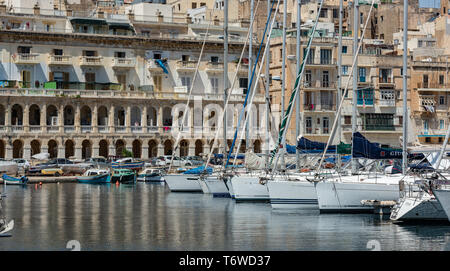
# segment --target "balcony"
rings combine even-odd
[[[102,59],[102,57],[96,56],[80,56],[80,66],[103,66]]]
[[[24,127],[21,125],[12,125],[11,128],[11,132],[16,133],[20,133],[24,131]]]
[[[32,133],[40,133],[42,130],[40,125],[30,125],[29,127],[29,131]]]
[[[116,57],[114,58],[113,59],[112,68],[121,69],[130,69],[135,67],[136,62],[135,58],[120,58]]]
[[[223,73],[224,69],[224,63],[222,62],[208,62],[206,66],[206,72],[208,73],[215,74],[219,73]]]
[[[435,95],[419,95],[420,112],[429,113],[435,113],[436,109],[436,104]]]
[[[64,128],[64,133],[74,133],[75,131],[75,127],[72,125],[65,125]]]
[[[153,74],[163,74],[164,72],[164,71],[160,65],[155,61],[148,61],[148,70]]]
[[[450,92],[450,84],[441,84],[425,82],[419,82],[418,81],[417,86],[418,91],[434,91],[438,92],[441,91],[446,92]]]
[[[248,75],[249,71],[249,67],[248,63],[242,63],[242,61],[239,67],[238,72],[239,75]],[[237,69],[238,67],[238,63],[235,63],[235,69]]]
[[[59,132],[59,127],[57,126],[47,126],[47,132],[51,133],[55,133]]]
[[[324,81],[318,80],[314,80],[316,81],[307,81],[303,83],[303,87],[307,89],[333,89],[335,90],[337,86],[336,83],[337,82]]]
[[[308,103],[304,104],[304,110],[307,111],[315,111],[313,112],[322,111],[335,111],[336,109],[336,105],[334,104],[317,104]]]
[[[40,54],[17,54],[13,56],[14,62],[16,64],[32,65],[41,63],[40,62],[39,59]]]
[[[379,100],[379,106],[390,107],[394,107],[396,103],[395,99],[385,99],[383,100]]]
[[[157,133],[158,131],[158,126],[148,126],[147,128],[147,132],[150,133]]]
[[[324,127],[314,127],[316,128],[309,127],[305,127],[305,135],[312,135],[325,136],[329,136],[330,128]]]
[[[91,125],[81,125],[81,133],[91,133],[93,129]]]
[[[98,132],[101,133],[108,133],[109,131],[108,126],[104,125],[99,125],[98,128]]]
[[[395,83],[393,79],[394,78],[386,77],[380,77],[379,79],[378,86],[381,88],[393,88],[395,87]]]
[[[71,56],[55,55],[51,55],[49,56],[48,65],[71,65]]]
[[[313,67],[334,67],[337,65],[337,61],[336,58],[308,58],[308,60],[306,62],[306,66]]]
[[[126,127],[124,126],[116,126],[115,128],[115,132],[118,133],[125,133],[126,131]]]
[[[143,127],[141,126],[132,126],[131,128],[131,132],[134,133],[142,133],[143,131]]]
[[[197,64],[197,61],[178,61],[177,64],[176,68],[178,72],[195,72]]]

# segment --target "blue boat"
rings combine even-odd
[[[122,158],[124,159],[120,159],[111,163],[111,167],[114,169],[128,169],[136,171],[140,171],[143,167],[144,168],[145,163],[143,161],[139,161],[132,158]]]
[[[23,176],[19,178],[12,177],[7,175],[8,174],[3,174],[2,177],[3,181],[7,184],[12,185],[25,185],[30,180],[25,176]]]
[[[110,174],[109,170],[101,169],[91,169],[86,171],[83,175],[84,176],[79,176],[77,177],[77,181],[81,183],[95,184],[110,183]]]

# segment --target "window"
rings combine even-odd
[[[439,96],[439,104],[441,105],[445,105],[446,104],[445,100],[445,96],[441,96],[443,95]]]
[[[115,59],[116,58],[125,58],[126,57],[126,53],[124,52],[114,52]]]
[[[305,87],[311,87],[312,77],[312,75],[311,70],[306,70],[305,75]]]
[[[360,24],[364,24],[364,14],[362,13],[360,13]]]
[[[380,90],[380,105],[394,106],[395,104],[395,92],[392,90]]]
[[[320,14],[319,17],[322,18],[326,18],[327,16],[327,12],[329,11],[325,8],[323,8],[320,10]]]
[[[352,117],[350,116],[344,116],[344,124],[349,125],[351,124]]]
[[[361,114],[361,116],[363,123],[363,130],[393,130],[395,129],[393,121],[394,117],[394,115],[392,114],[376,113],[369,113],[365,114]]]
[[[323,120],[323,134],[328,134],[329,132],[329,119],[328,117],[324,117]]]
[[[347,53],[347,46],[342,46],[342,53],[345,54]]]
[[[63,50],[61,49],[53,49],[53,55],[58,56],[62,56],[63,54]]]
[[[442,131],[445,127],[444,126],[445,123],[444,120],[439,120],[439,126]]]
[[[214,63],[218,63],[219,61],[219,57],[217,56],[211,56],[210,61],[210,62]]]
[[[197,3],[193,2],[192,5],[192,9],[196,9],[197,7]]]
[[[182,60],[183,62],[188,61],[190,60],[190,56],[188,55],[182,55]]]
[[[374,103],[374,90],[369,88],[365,89],[358,89],[357,92],[357,105],[367,106],[368,105],[373,105]]]
[[[418,42],[418,47],[423,47],[423,42],[424,41],[420,40]]]
[[[85,73],[86,87],[86,89],[91,90],[95,89],[95,73]]]
[[[126,78],[126,74],[118,74],[117,76],[117,80],[120,85],[122,90],[126,90],[127,81]]]
[[[399,117],[399,125],[402,126],[403,126],[403,116],[399,116],[398,119]]]
[[[359,73],[359,81],[362,82],[366,82],[366,68],[362,67],[361,67],[358,69]]]
[[[320,64],[331,64],[331,49],[321,49],[320,52]]]
[[[444,85],[444,75],[439,75],[439,83],[440,85]]]
[[[245,89],[244,94],[246,94],[248,86],[248,78],[239,78],[239,87]]]
[[[159,53],[154,53],[153,56],[154,59],[161,59],[161,54]]]
[[[425,74],[423,76],[423,88],[428,88],[428,76],[429,75]]]
[[[31,52],[31,47],[19,46],[18,49],[18,53],[21,54],[30,54]]]
[[[188,87],[188,89],[191,85],[191,77],[187,77],[183,76],[185,77],[181,77],[181,82],[182,86]]]
[[[210,78],[211,85],[212,91],[212,93],[217,94],[219,93],[219,82],[218,78]]]
[[[379,79],[380,83],[391,83],[392,79],[392,70],[390,69],[380,69],[379,75]]]
[[[329,87],[329,71],[323,71],[322,78],[322,87]]]
[[[309,55],[306,62],[308,64],[314,64],[314,58],[315,50],[311,48],[310,49]],[[304,56],[306,56],[307,52],[307,50],[308,49],[304,48],[303,53]]]
[[[348,70],[349,66],[344,65],[342,66],[341,67],[341,71],[342,75],[348,75]]]
[[[338,9],[333,9],[333,18],[338,18],[339,17],[339,13]]]
[[[305,121],[306,133],[307,134],[311,134],[312,132],[312,118],[310,117],[306,117]]]

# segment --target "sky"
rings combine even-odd
[[[419,6],[422,7],[431,7],[440,8],[440,0],[419,0]]]

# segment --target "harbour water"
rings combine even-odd
[[[7,218],[16,220],[12,238],[0,238],[0,250],[46,250],[67,251],[67,243],[71,240],[79,241],[81,250],[223,250],[367,250],[375,249],[386,250],[450,250],[450,224],[428,224],[420,225],[396,224],[373,215],[335,214],[320,214],[316,212],[289,212],[272,210],[270,204],[254,203],[236,203],[228,198],[214,198],[210,195],[183,193],[172,193],[163,185],[140,183],[133,185],[92,185],[71,183],[61,184],[50,184],[7,187],[4,208]]]

